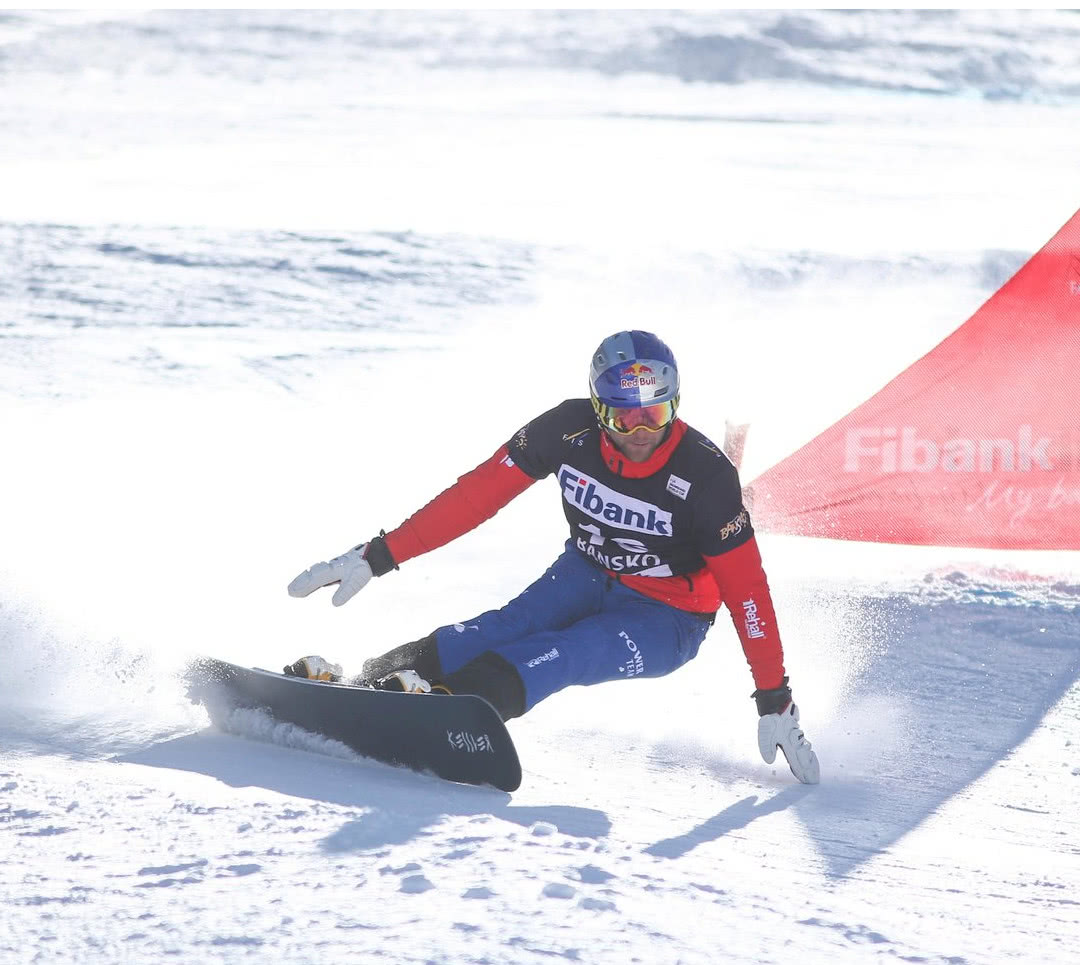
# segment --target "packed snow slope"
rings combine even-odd
[[[162,11],[0,14],[0,177],[0,655],[7,685],[0,706],[0,962],[300,961],[479,962],[1069,962],[1080,940],[1080,640],[1076,557],[760,538],[802,721],[822,760],[822,784],[810,789],[757,757],[752,681],[725,613],[693,662],[669,678],[564,691],[511,725],[525,777],[515,794],[458,786],[357,758],[341,746],[246,712],[220,732],[186,699],[179,674],[198,653],[273,668],[313,651],[357,669],[365,657],[508,600],[555,558],[565,537],[556,484],[540,482],[478,531],[375,582],[343,609],[284,593],[296,572],[398,522],[492,452],[531,416],[584,389],[588,354],[606,333],[635,325],[660,332],[682,361],[684,418],[719,439],[726,420],[752,423],[743,476],[749,479],[843,415],[956,327],[1078,208],[1076,13],[773,12],[308,13]]]

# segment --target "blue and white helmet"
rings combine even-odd
[[[652,431],[663,429],[674,420],[679,400],[680,384],[676,361],[669,347],[653,333],[637,330],[618,332],[605,339],[593,354],[590,370],[590,396],[600,424],[617,432],[626,433],[642,428]],[[645,410],[633,414],[630,410]]]

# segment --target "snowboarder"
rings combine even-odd
[[[332,604],[342,606],[371,580],[474,529],[542,477],[556,474],[571,535],[562,553],[540,578],[504,607],[442,628],[365,662],[360,680],[375,687],[419,693],[470,693],[486,698],[505,720],[521,715],[553,693],[571,685],[668,674],[695,656],[723,601],[730,612],[756,685],[759,749],[765,761],[772,764],[779,746],[796,778],[805,783],[819,782],[819,761],[803,733],[784,669],[782,647],[769,589],[735,466],[717,445],[676,417],[681,387],[675,358],[666,344],[650,332],[623,331],[605,339],[591,358],[589,399],[569,399],[528,423],[486,460],[393,530],[302,572],[287,588],[295,598],[336,583]],[[307,656],[286,668],[287,674],[336,679],[341,670],[319,658]]]

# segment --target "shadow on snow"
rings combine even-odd
[[[121,762],[202,773],[234,787],[259,787],[289,796],[365,810],[325,839],[322,846],[327,853],[374,850],[415,839],[450,816],[491,816],[529,828],[541,821],[555,826],[562,833],[573,837],[602,838],[610,832],[610,820],[601,810],[568,806],[515,806],[507,793],[492,789],[453,784],[405,769],[363,760],[345,761],[207,730],[200,733],[181,737],[114,758]]]
[[[766,815],[791,807],[825,861],[826,874],[840,878],[897,842],[1021,745],[1080,676],[1076,605],[1069,602],[1033,604],[1007,592],[980,598],[976,588],[975,599],[920,599],[903,593],[857,600],[867,619],[864,624],[886,634],[873,657],[842,703],[831,726],[811,734],[822,761],[822,784],[812,788],[791,784],[759,803],[755,795],[742,799],[683,834],[650,845],[645,852],[672,859]],[[731,763],[701,748],[694,762],[722,781],[745,780],[745,773],[734,773]],[[779,768],[777,781],[791,780]]]

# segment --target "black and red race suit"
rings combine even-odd
[[[782,686],[784,675],[782,646],[770,593],[749,514],[743,504],[737,470],[718,445],[680,420],[675,420],[661,446],[644,462],[629,461],[599,428],[589,399],[570,399],[532,420],[487,460],[468,473],[385,537],[386,547],[397,564],[445,544],[479,525],[538,480],[553,474],[558,481],[573,547],[595,566],[630,589],[681,610],[714,615],[722,602],[729,610],[758,689],[766,690]]]

